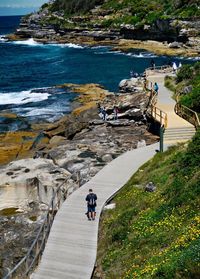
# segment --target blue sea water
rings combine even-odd
[[[3,35],[13,32],[17,27],[20,21],[20,17],[13,16],[11,17],[0,17],[0,110],[10,110],[28,118],[30,120],[38,121],[39,120],[53,121],[65,113],[70,112],[70,104],[75,95],[62,89],[54,89],[53,86],[65,83],[74,83],[78,84],[91,83],[100,83],[108,89],[115,92],[118,90],[118,85],[121,80],[129,77],[130,69],[142,74],[147,66],[149,67],[152,56],[157,66],[169,63],[169,57],[155,55],[146,51],[136,50],[126,54],[119,52],[112,52],[109,47],[94,47],[90,48],[72,44],[64,44],[60,45],[56,44],[51,45],[47,45],[36,43],[32,38],[23,42],[6,42]],[[191,63],[194,61],[181,59],[182,64],[187,63]],[[173,61],[179,62],[179,58],[173,58]]]

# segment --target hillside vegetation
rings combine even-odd
[[[179,69],[176,77],[166,76],[165,81],[165,86],[175,93],[174,96],[181,104],[195,111],[200,115],[200,62],[198,62],[193,65],[187,64],[184,65]]]
[[[143,0],[139,1],[135,0],[56,0],[53,4],[51,10],[54,11],[63,10],[66,16],[77,14],[87,13],[93,8],[98,5],[101,5],[101,11],[107,11],[108,15],[107,19],[103,19],[104,25],[111,26],[117,26],[123,23],[130,24],[137,24],[140,26],[146,24],[150,24],[157,19],[165,19],[174,17],[179,18],[189,18],[193,17],[200,16],[199,0],[153,0]]]
[[[164,153],[159,153],[151,160],[140,168],[137,172],[116,196],[112,202],[116,203],[116,208],[113,210],[105,211],[102,217],[99,235],[98,266],[97,270],[101,273],[101,278],[112,279],[120,278],[133,279],[165,278],[168,279],[196,279],[200,277],[200,173],[200,127],[189,144],[182,144],[170,148]],[[180,99],[182,103],[200,112],[200,63],[196,63],[194,66],[188,65],[182,66],[177,75],[175,86],[180,90],[186,87],[190,87],[189,93],[181,95]],[[151,181],[157,186],[156,192],[145,192],[145,185]]]
[[[200,113],[200,62],[199,62],[194,65],[194,66],[186,64],[181,68],[177,75],[176,81],[178,85],[177,86],[176,94],[180,94],[180,103],[184,105],[199,113]]]
[[[127,278],[138,278],[142,279],[153,278],[179,278],[183,279],[190,278],[200,278],[200,256],[199,252],[200,246],[200,219],[199,210],[200,202],[199,198],[200,190],[200,130],[198,130],[191,143],[186,147],[182,145],[170,148],[167,152],[161,154],[157,154],[151,161],[141,167],[120,192],[113,201],[116,203],[116,209],[107,211],[103,215],[100,228],[98,258],[99,269],[102,273],[102,278]],[[149,181],[153,181],[157,188],[156,192],[145,192],[144,187]]]

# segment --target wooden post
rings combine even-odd
[[[160,152],[163,152],[164,140],[164,128],[162,125],[160,128]]]

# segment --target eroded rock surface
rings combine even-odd
[[[45,133],[49,138],[48,143],[41,145],[34,153],[32,158],[15,161],[1,168],[0,179],[0,183],[1,199],[6,203],[0,202],[3,207],[0,213],[0,222],[2,225],[0,230],[1,252],[1,264],[0,269],[3,274],[7,273],[8,268],[12,268],[26,253],[32,242],[46,212],[48,204],[53,192],[52,189],[57,187],[67,179],[64,187],[68,190],[68,195],[88,181],[101,169],[108,163],[124,152],[131,149],[141,147],[141,141],[143,145],[154,143],[158,138],[147,131],[145,116],[145,109],[149,99],[147,93],[139,93],[130,94],[109,94],[102,100],[100,105],[105,107],[109,120],[107,121],[100,120],[98,108],[96,103],[91,109],[82,111],[81,114],[65,116],[60,120],[52,124],[45,125]],[[113,120],[114,116],[113,111],[113,106],[118,106],[119,110],[119,120]],[[19,234],[20,228],[22,233]]]

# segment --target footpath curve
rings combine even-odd
[[[129,151],[121,155],[106,166],[94,177],[88,182],[68,197],[56,215],[40,264],[34,274],[32,274],[31,279],[90,279],[95,265],[97,251],[98,229],[100,214],[107,200],[114,194],[130,179],[134,172],[147,161],[154,156],[158,147],[158,143]],[[88,192],[89,188],[92,188],[98,197],[97,204],[97,215],[95,221],[88,221],[85,215],[86,207],[85,197]]]
[[[41,262],[34,274],[32,274],[31,279],[90,279],[95,265],[97,251],[98,229],[100,214],[106,201],[120,189],[131,177],[138,169],[142,165],[154,156],[159,144],[159,143],[126,152],[114,160],[106,166],[94,177],[91,180],[68,197],[57,214],[54,221]],[[189,136],[190,139],[195,132],[194,127],[185,120],[175,114],[174,110],[175,102],[172,100],[170,91],[164,87],[164,76],[167,74],[155,74],[147,78],[153,83],[158,82],[159,86],[158,101],[156,105],[168,115],[168,129],[182,130],[180,137],[174,137],[166,144],[175,144],[183,138],[183,131],[188,128],[193,130]],[[85,215],[86,209],[85,197],[88,191],[91,187],[98,196],[97,216],[95,221],[88,221]]]
[[[172,99],[173,93],[173,92],[168,89],[164,86],[164,81],[166,74],[153,72],[152,74],[147,77],[148,81],[151,82],[152,86],[156,81],[158,83],[159,89],[157,97],[157,102],[155,106],[167,114],[167,127],[165,127],[164,140],[164,146],[165,144],[169,145],[176,144],[179,142],[184,142],[190,140],[195,133],[196,131],[194,126],[190,123],[176,114],[174,110],[176,103],[176,101]],[[158,122],[160,118],[158,114],[157,118]]]

